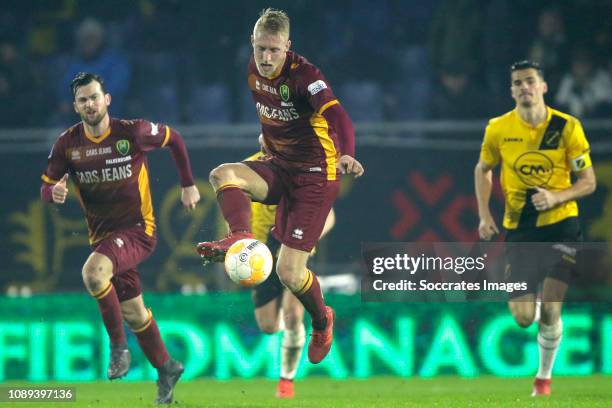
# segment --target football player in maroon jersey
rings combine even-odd
[[[332,308],[325,305],[317,277],[306,266],[309,255],[319,238],[327,217],[338,194],[340,174],[351,174],[358,178],[365,170],[354,157],[354,131],[351,121],[321,71],[303,57],[289,50],[289,19],[285,12],[266,8],[255,24],[251,39],[253,54],[248,69],[248,81],[260,120],[264,142],[270,154],[265,160],[224,164],[211,171],[210,180],[216,192],[220,209],[230,228],[229,236],[219,241],[198,243],[198,250],[205,262],[222,262],[228,248],[237,240],[253,237],[250,229],[251,201],[278,205],[272,234],[281,244],[277,265],[277,273],[281,281],[300,301],[311,317],[313,329],[307,356],[312,363],[319,363],[327,354],[332,344],[334,315]]]
[[[183,365],[169,356],[151,311],[144,306],[137,266],[153,252],[156,242],[156,228],[149,185],[150,181],[146,152],[168,146],[175,161],[182,188],[181,201],[186,208],[193,209],[201,197],[194,183],[187,151],[181,136],[168,126],[143,120],[122,120],[109,117],[108,108],[111,102],[111,95],[105,92],[103,79],[92,73],[79,73],[71,83],[75,110],[82,120],[61,134],[55,143],[48,158],[48,165],[42,177],[41,196],[44,201],[63,205],[68,195],[67,181],[70,174],[75,192],[85,214],[92,251],[82,268],[82,277],[87,290],[97,301],[104,324],[110,338],[111,351],[108,375],[110,380],[122,377],[127,373],[131,361],[123,325],[123,319],[135,335],[144,354],[159,373],[157,403],[171,403],[174,387],[183,371]]]

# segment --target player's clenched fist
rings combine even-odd
[[[352,174],[356,177],[359,177],[364,174],[364,169],[360,162],[354,158],[348,155],[344,155],[340,157],[339,163],[339,167],[342,174]]]
[[[200,199],[200,196],[198,188],[195,185],[187,187],[183,187],[181,191],[181,200],[183,205],[186,209],[191,210],[195,208],[197,203]]]
[[[52,198],[54,203],[63,204],[65,201],[68,194],[67,184],[68,174],[67,172],[60,180],[60,181],[53,186],[52,191]]]

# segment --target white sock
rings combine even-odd
[[[281,347],[281,378],[292,380],[294,379],[301,356],[305,342],[305,330],[303,325],[299,325],[297,330],[284,329]]]
[[[539,329],[537,338],[540,358],[539,361],[539,368],[536,377],[540,379],[550,379],[554,362],[559,345],[561,341],[562,333],[562,320],[560,319],[554,324],[549,326],[539,321]]]

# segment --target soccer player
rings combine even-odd
[[[544,99],[547,87],[542,71],[536,62],[522,61],[511,65],[511,94],[516,103],[515,109],[488,122],[478,164],[475,169],[475,186],[480,221],[479,234],[482,239],[489,240],[499,231],[489,209],[492,181],[492,168],[501,163],[501,182],[505,197],[505,210],[503,225],[506,230],[505,242],[578,242],[582,240],[576,200],[592,193],[597,185],[589,154],[590,148],[579,120],[546,105]],[[510,244],[507,249],[508,262],[506,274],[509,281],[524,281],[528,283],[528,290],[510,298],[509,307],[514,318],[521,327],[528,327],[535,319],[538,284],[542,284],[538,338],[540,359],[532,395],[550,395],[551,374],[555,357],[562,335],[561,307],[568,285],[573,258],[550,247],[535,256],[533,249],[516,247]],[[570,172],[574,173],[576,180],[572,185]]]
[[[364,171],[362,166],[354,157],[354,133],[351,121],[333,93],[323,74],[303,57],[289,50],[289,18],[283,11],[265,8],[255,24],[251,38],[253,53],[248,69],[248,81],[260,120],[263,135],[270,157],[263,160],[222,165],[212,170],[209,179],[216,192],[220,209],[230,228],[229,236],[219,241],[198,243],[198,251],[205,261],[222,262],[227,250],[235,241],[250,237],[251,200],[268,204],[278,204],[273,235],[281,244],[276,270],[280,280],[299,300],[311,317],[313,329],[308,349],[309,362],[318,363],[328,354],[332,342],[334,315],[332,308],[325,305],[317,277],[306,266],[310,252],[320,237],[324,224],[339,191],[339,173],[345,173],[360,177]]]
[[[276,398],[293,398],[295,393],[293,381],[295,377],[305,341],[305,331],[303,323],[304,308],[297,298],[284,287],[276,273],[272,273],[264,282],[254,288],[253,293],[253,300],[255,307],[255,316],[257,324],[261,331],[270,334],[283,330],[283,336],[281,346],[281,367],[280,378],[276,392]],[[275,264],[280,244],[270,233],[274,224],[277,206],[251,202],[252,214],[251,229],[255,239],[265,243],[273,254]],[[332,208],[327,217],[321,236],[322,237],[332,229],[335,223],[335,214]],[[257,160],[264,157],[265,147],[262,140],[262,151],[244,160],[248,161]]]
[[[146,152],[168,146],[173,156],[179,173],[182,188],[181,201],[186,208],[193,209],[201,198],[192,176],[188,154],[181,136],[168,126],[141,120],[122,120],[109,117],[108,108],[111,102],[111,95],[106,93],[102,77],[91,73],[79,73],[71,83],[75,112],[80,115],[81,121],[61,134],[51,150],[46,170],[42,176],[41,197],[45,201],[63,205],[68,194],[67,181],[70,175],[87,221],[92,252],[83,266],[82,277],[87,290],[97,301],[102,318],[110,339],[111,349],[108,379],[122,378],[127,372],[131,361],[123,325],[123,319],[135,335],[142,350],[149,361],[159,372],[157,403],[171,403],[175,385],[184,370],[182,364],[169,356],[152,313],[144,304],[137,266],[153,252],[156,242],[156,228],[153,212]]]

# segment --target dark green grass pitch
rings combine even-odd
[[[465,379],[454,377],[400,379],[393,377],[377,377],[364,380],[349,380],[339,381],[321,378],[314,378],[296,382],[296,397],[292,400],[277,400],[274,396],[276,382],[267,380],[241,380],[219,381],[203,379],[178,384],[175,393],[175,401],[171,407],[389,407],[478,407],[483,406],[508,407],[612,407],[612,376],[592,376],[588,377],[558,377],[553,379],[553,396],[549,398],[533,398],[529,396],[532,380],[527,378],[498,378],[488,377]],[[7,406],[25,407],[110,407],[119,408],[152,407],[156,389],[154,383],[138,383],[118,381],[114,383],[107,382],[80,384],[75,384],[77,401],[65,403],[14,403],[0,402],[0,408]],[[34,385],[21,383],[0,383],[0,387],[5,393],[7,387],[30,387]],[[44,386],[68,386],[64,384],[51,383]]]

